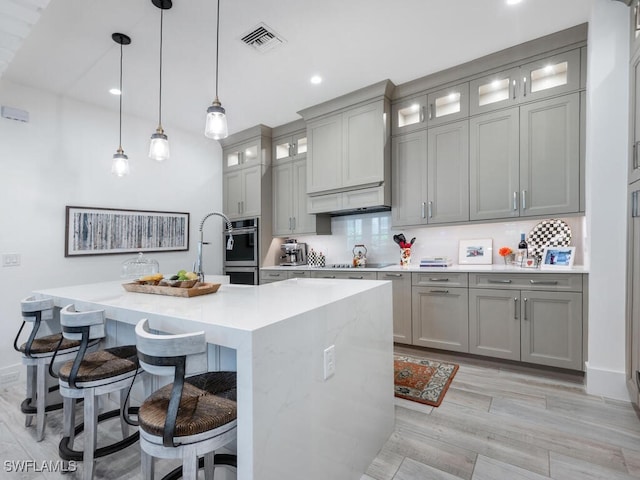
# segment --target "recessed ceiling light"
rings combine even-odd
[[[522,0],[506,0],[507,5],[514,5],[518,4],[522,2]]]
[[[323,78],[318,75],[315,75],[311,77],[310,81],[312,84],[316,84],[316,85],[321,83]]]
[[[111,88],[109,91],[110,94],[115,95],[121,95],[121,91],[117,88]]]

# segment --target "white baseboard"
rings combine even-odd
[[[0,386],[7,386],[16,384],[20,382],[22,378],[23,372],[25,367],[21,364],[16,364],[0,368]]]
[[[625,372],[614,371],[590,367],[589,362],[585,362],[586,370],[585,380],[586,388],[586,392],[591,395],[596,395],[624,401],[630,401],[629,393],[626,387],[626,376]]]

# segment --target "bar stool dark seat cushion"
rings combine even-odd
[[[91,382],[116,377],[119,375],[134,371],[139,367],[137,352],[135,345],[128,345],[110,348],[86,354],[82,361],[76,378],[76,382]],[[59,376],[61,379],[68,382],[73,362],[71,361],[65,363],[60,369]]]
[[[236,419],[237,415],[236,402],[227,398],[211,394],[187,382],[186,378],[177,415],[175,437],[191,436],[218,428]],[[146,399],[139,411],[139,426],[147,433],[161,437],[163,436],[168,407],[173,385],[170,384],[159,389]]]
[[[38,354],[53,353],[58,345],[62,336],[62,333],[58,333],[34,339],[33,344],[32,342],[30,353],[33,354]],[[77,347],[80,345],[80,341],[64,339],[60,345],[59,351]],[[18,348],[21,353],[26,353],[26,349],[27,341]]]

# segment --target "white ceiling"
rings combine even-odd
[[[231,134],[260,123],[273,127],[297,119],[297,111],[387,78],[397,85],[519,43],[588,21],[592,0],[525,0],[517,6],[507,6],[503,0],[221,0],[219,97],[227,112]],[[11,61],[2,78],[116,110],[119,100],[107,91],[118,84],[119,46],[110,39],[113,32],[122,32],[132,37],[132,44],[124,47],[124,87],[123,108],[126,113],[150,119],[150,133],[156,126],[158,104],[159,10],[148,0],[51,0]],[[172,128],[203,132],[205,112],[214,95],[216,0],[173,0],[173,8],[164,13],[163,124],[169,136]],[[287,40],[286,44],[262,54],[240,42],[240,37],[262,21]],[[309,78],[318,73],[325,79],[321,85],[310,85]],[[17,2],[26,0],[0,0],[0,2]]]

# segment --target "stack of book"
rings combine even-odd
[[[447,257],[425,257],[420,260],[420,267],[448,267],[453,264],[452,260]]]

